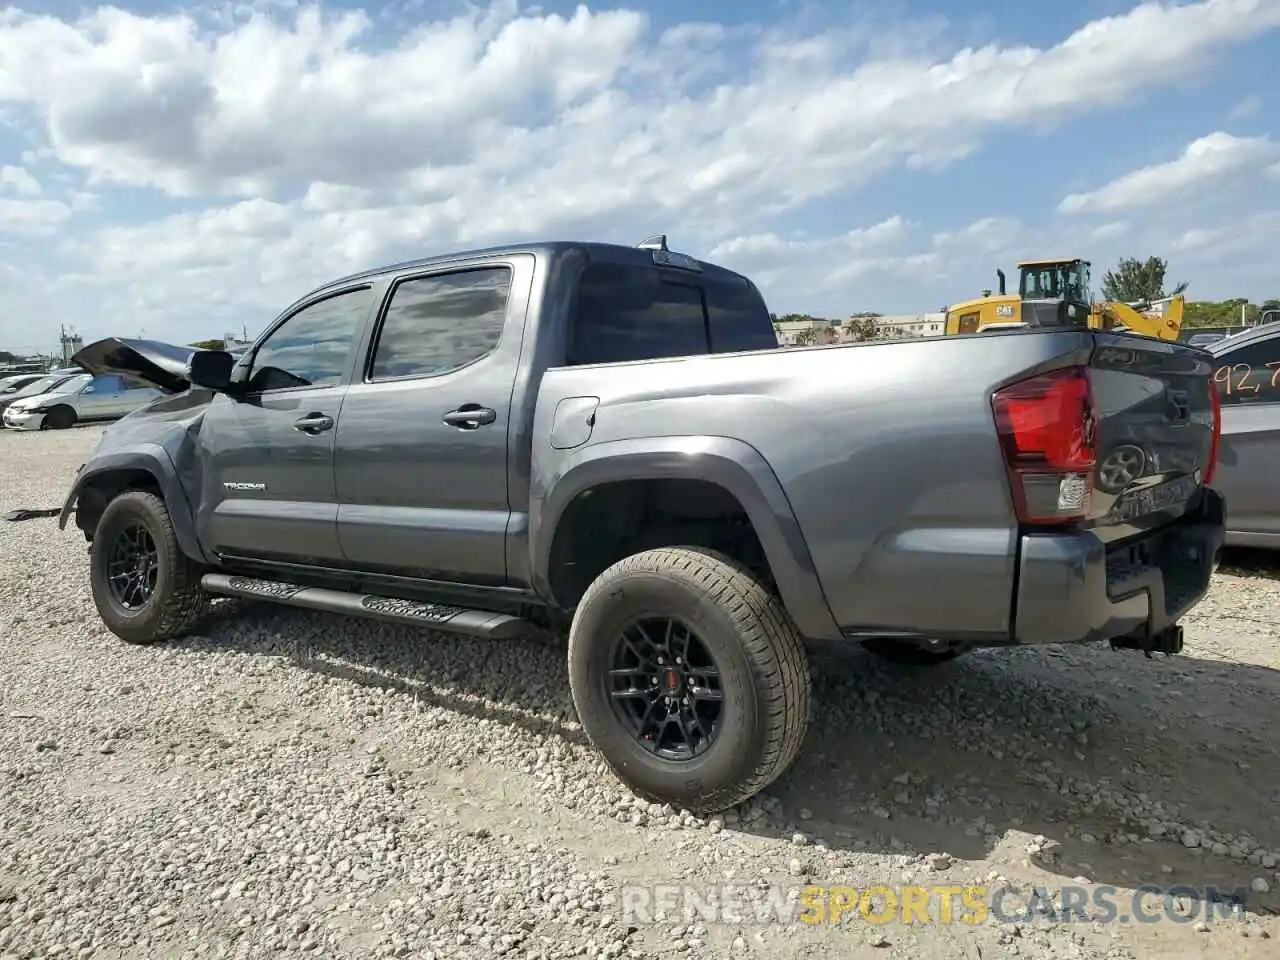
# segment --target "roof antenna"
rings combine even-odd
[[[636,245],[640,248],[647,248],[666,252],[668,250],[666,234],[661,234],[647,238]]]

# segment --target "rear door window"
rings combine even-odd
[[[687,275],[644,266],[599,262],[588,265],[579,282],[566,361],[571,365],[702,355],[708,353],[772,348],[779,345],[766,306],[753,286],[691,273]]]
[[[379,335],[372,362],[370,380],[441,376],[468,365],[496,350],[503,334],[513,273],[507,265],[438,274],[404,280],[395,286]]]

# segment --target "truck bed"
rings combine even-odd
[[[1027,539],[1041,532],[1018,522],[992,408],[995,391],[1032,374],[1074,364],[1088,365],[1099,416],[1096,428],[1098,455],[1091,511],[1071,532],[1076,549],[1114,552],[1177,521],[1196,505],[1213,439],[1213,406],[1204,356],[1180,344],[1086,330],[1034,330],[996,337],[979,335],[777,350],[551,369],[543,377],[537,401],[534,437],[561,436],[561,448],[536,442],[533,457],[534,489],[544,488],[606,444],[634,443],[638,438],[726,437],[757,451],[784,490],[832,617],[844,635],[929,635],[999,644],[1017,639],[1018,590]],[[1117,450],[1140,452],[1144,462],[1130,477],[1107,467]],[[569,439],[575,412],[590,408],[591,423]]]

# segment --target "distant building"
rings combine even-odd
[[[775,325],[780,344],[789,346],[799,343],[817,345],[852,342],[855,338],[848,328],[849,324],[864,327],[869,321],[874,325],[875,339],[896,339],[915,336],[922,337],[943,335],[945,331],[945,312],[871,317],[855,316],[842,320],[827,320],[815,319],[778,321]]]
[[[61,365],[65,367],[70,365],[72,357],[84,347],[82,336],[73,332],[68,333],[63,326],[60,335]]]
[[[799,320],[781,321],[775,324],[780,344],[789,346],[804,342],[815,343],[834,343],[840,336],[840,321],[812,319],[813,320]],[[807,335],[805,331],[814,331]],[[813,336],[817,339],[808,339]]]
[[[944,335],[945,331],[945,312],[881,316],[875,319],[878,335],[888,338],[919,336],[923,337]]]
[[[42,373],[51,368],[50,360],[38,355],[33,355],[19,358],[8,362],[0,362],[0,376],[7,376],[26,373]]]

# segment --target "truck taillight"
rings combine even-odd
[[[1207,464],[1204,471],[1203,483],[1207,485],[1211,483],[1216,471],[1218,461],[1222,421],[1221,405],[1220,396],[1216,383],[1210,378],[1209,389],[1211,398],[1213,418],[1213,430],[1210,451]]]
[[[1095,442],[1097,418],[1088,367],[1068,367],[1011,384],[995,393],[993,403],[996,425],[1009,473],[1015,509],[1021,524],[1060,524],[1077,522],[1090,513],[1096,460]]]

